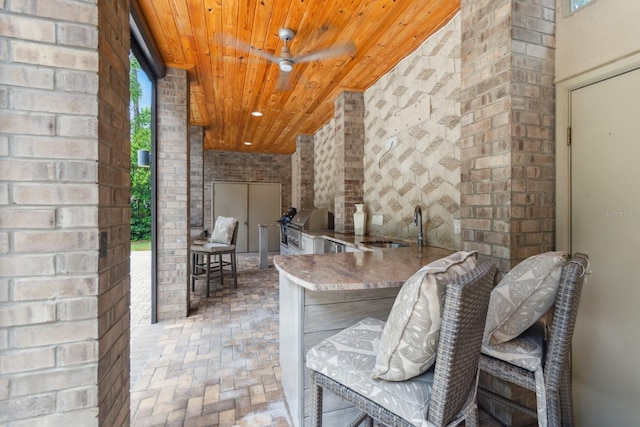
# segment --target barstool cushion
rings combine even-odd
[[[407,381],[387,381],[373,378],[372,374],[379,348],[381,335],[386,322],[373,318],[366,318],[361,321],[324,340],[309,350],[307,354],[306,364],[309,368],[333,379],[415,424],[420,426],[426,417],[429,406],[434,377],[432,369]]]
[[[542,322],[537,322],[521,335],[509,341],[492,345],[485,342],[481,348],[482,353],[504,361],[527,370],[534,372],[542,367],[544,353],[545,327]]]

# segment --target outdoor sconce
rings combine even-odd
[[[138,166],[141,167],[149,167],[150,165],[150,152],[147,150],[139,150],[137,151],[138,161]]]

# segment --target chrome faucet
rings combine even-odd
[[[423,223],[422,214],[422,210],[420,206],[416,206],[414,210],[414,221],[413,219],[414,224],[418,226],[418,230],[417,243],[419,247],[420,247],[424,246]]]

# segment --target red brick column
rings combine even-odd
[[[0,39],[2,68],[0,80],[0,316],[0,425],[24,424],[102,426],[128,425],[129,421],[129,312],[130,194],[129,93],[129,2],[124,0],[82,2],[61,0],[53,2],[30,0],[19,2],[2,2]]]
[[[461,202],[462,250],[475,250],[495,260],[504,274],[525,257],[553,249],[554,235],[555,174],[554,115],[554,79],[555,43],[554,2],[533,2],[517,0],[462,0],[461,9],[462,20],[461,71],[462,95],[461,157],[462,161]],[[536,399],[531,392],[482,374],[481,384],[528,405]],[[492,413],[508,426],[532,422],[529,418],[482,397],[481,404],[488,405]]]
[[[188,79],[186,70],[168,68],[166,76],[158,81],[157,92],[157,151],[156,155],[158,179],[157,188],[157,312],[158,320],[187,317],[190,302],[189,279],[189,234],[190,210],[189,201],[190,187],[189,160],[190,136],[188,103],[189,97]]]
[[[462,249],[474,249],[495,259],[503,273],[528,256],[554,248],[555,159],[554,128],[554,92],[555,30],[553,2],[549,5],[518,0],[462,0],[462,104],[461,153],[462,163],[461,205]]]
[[[292,176],[296,180],[292,184],[295,189],[294,193],[297,197],[293,201],[293,206],[299,209],[306,209],[314,207],[314,156],[313,135],[302,134],[297,136],[296,145],[296,150],[292,156]]]
[[[335,155],[338,166],[338,172],[336,181],[337,185],[334,210],[335,230],[339,232],[353,232],[353,215],[356,203],[363,203],[364,169],[364,143],[365,139],[364,116],[364,97],[362,93],[350,92],[342,92],[335,103],[335,136],[336,148]]]
[[[190,126],[190,227],[199,229],[208,227],[205,222],[204,215],[204,151],[203,147],[204,135],[204,130],[202,126]]]

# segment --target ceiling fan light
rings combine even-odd
[[[291,72],[293,68],[293,64],[292,61],[288,60],[281,60],[279,63],[279,67],[281,71],[286,72]]]

